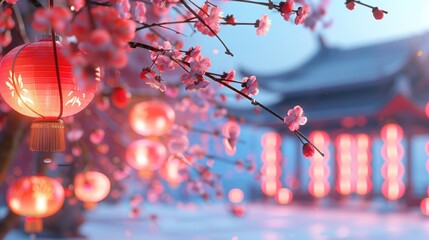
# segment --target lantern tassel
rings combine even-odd
[[[43,222],[41,218],[37,218],[27,217],[26,219],[25,217],[25,221],[24,228],[25,232],[30,233],[39,233],[43,231]]]
[[[30,151],[53,152],[64,151],[66,146],[65,143],[64,122],[61,119],[54,118],[52,119],[38,119],[34,120],[31,126],[30,147]]]

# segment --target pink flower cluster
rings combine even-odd
[[[220,22],[222,18],[222,9],[219,7],[210,7],[209,5],[205,4],[204,4],[198,14],[199,18],[200,17],[204,20],[205,24],[200,21],[196,22],[194,26],[198,31],[205,35],[212,36],[220,32]],[[209,26],[213,31],[213,32],[208,28],[206,27]]]
[[[161,92],[165,92],[166,90],[166,86],[162,81],[160,76],[155,73],[152,69],[146,68],[144,69],[143,69],[140,75],[140,79],[144,81],[147,85],[153,88],[160,90]]]
[[[162,46],[154,42],[154,47],[161,50],[160,52],[153,52],[151,53],[151,57],[155,65],[160,72],[170,71],[175,69],[178,65],[177,60],[181,59],[181,54],[177,49],[173,49],[170,42],[165,40]]]
[[[258,94],[259,92],[259,88],[258,90],[259,84],[257,81],[255,76],[251,76],[249,77],[244,77],[242,80],[242,87],[241,92],[249,96],[250,97]]]
[[[211,66],[211,62],[209,58],[204,57],[201,53],[200,46],[197,47],[189,49],[186,54],[185,60],[184,61],[189,64],[190,70],[186,73],[181,76],[181,81],[186,84],[186,90],[191,91],[197,91],[206,88],[210,83],[203,77],[206,72]]]
[[[289,110],[286,117],[285,116],[284,121],[287,125],[288,124],[290,132],[291,131],[295,131],[299,130],[300,126],[305,125],[307,121],[307,117],[305,115],[304,117],[304,112],[302,108],[298,105],[291,109]]]
[[[56,6],[52,8],[39,8],[35,11],[32,25],[35,30],[41,32],[47,32],[51,26],[55,31],[59,34],[64,34],[67,26],[72,18],[71,12],[67,8],[60,6]]]
[[[280,2],[279,7],[280,5],[280,12],[283,17],[286,21],[289,21],[291,16],[296,13],[295,23],[296,25],[303,24],[305,21],[309,13],[310,9],[310,5],[306,4],[305,1],[296,1],[304,6],[297,8],[299,9],[295,10],[294,9],[295,0],[286,0],[286,2]]]
[[[0,12],[0,45],[4,47],[9,45],[11,43],[12,39],[11,35],[11,31],[14,27],[15,26],[15,22],[12,17],[12,11],[9,7],[3,11]]]
[[[262,35],[266,35],[267,33],[270,29],[271,25],[271,21],[266,13],[261,18],[256,21],[255,27],[257,28],[256,33],[258,36]]]

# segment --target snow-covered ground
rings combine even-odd
[[[243,218],[234,217],[227,211],[227,207],[220,204],[188,205],[179,207],[163,205],[146,205],[141,216],[135,219],[129,218],[129,205],[111,205],[103,204],[93,211],[87,213],[87,220],[80,230],[90,239],[115,240],[124,239],[157,240],[267,240],[294,239],[387,239],[429,239],[429,218],[422,215],[417,209],[410,211],[391,211],[391,208],[386,208],[382,211],[370,207],[324,208],[313,206],[281,206],[261,204],[247,204],[247,214]],[[29,237],[14,229],[5,239],[9,240],[29,239]],[[159,217],[156,222],[149,220],[149,214],[155,214]]]

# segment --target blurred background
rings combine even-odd
[[[216,178],[211,187],[196,178],[204,176],[203,168],[195,170],[170,158],[158,171],[134,170],[125,163],[127,145],[140,138],[128,125],[128,115],[139,102],[152,100],[163,101],[173,106],[179,103],[154,93],[124,73],[120,78],[107,80],[101,96],[108,97],[118,84],[128,85],[134,99],[124,108],[101,110],[98,100],[74,120],[78,126],[70,124],[69,130],[84,129],[82,135],[93,144],[72,143],[66,153],[53,156],[28,152],[26,141],[28,120],[16,120],[14,138],[4,127],[0,135],[4,138],[24,142],[13,156],[0,153],[1,157],[15,158],[13,162],[2,165],[4,181],[0,185],[0,215],[4,217],[0,225],[0,231],[5,239],[205,239],[253,240],[303,239],[426,239],[429,235],[429,123],[429,17],[429,2],[422,0],[367,1],[390,12],[380,21],[375,21],[370,10],[360,7],[350,12],[341,1],[331,1],[323,21],[326,26],[311,30],[285,22],[277,12],[268,12],[273,24],[267,36],[256,36],[253,29],[243,26],[223,27],[220,36],[236,56],[232,57],[223,54],[223,49],[217,40],[197,34],[183,40],[185,46],[202,45],[204,55],[211,58],[213,73],[236,69],[238,78],[256,74],[261,91],[256,98],[276,112],[284,115],[295,105],[301,105],[310,121],[300,130],[325,153],[325,158],[317,154],[310,158],[302,156],[302,145],[283,123],[264,112],[258,112],[246,100],[235,101],[236,96],[224,88],[219,91],[227,98],[226,107],[239,120],[233,121],[195,114],[189,134],[190,149],[188,155],[210,170],[209,178]],[[44,232],[35,234],[24,233],[22,219],[11,215],[6,204],[6,190],[17,178],[41,172],[60,179],[65,187],[66,203],[59,213],[44,219]],[[96,207],[79,202],[73,194],[73,177],[82,170],[97,170],[106,174],[111,183],[107,198]],[[268,11],[264,8],[232,2],[221,2],[224,15],[233,13],[240,22],[252,21]],[[222,134],[228,135],[228,128],[236,128],[240,133],[236,148],[225,149]],[[18,4],[26,21],[30,22],[34,9],[21,0]],[[175,107],[176,117],[184,122],[189,116]],[[182,170],[194,177],[194,181],[181,179]],[[100,125],[106,138],[98,142]],[[4,126],[12,119],[4,112]],[[125,71],[131,72],[141,66],[129,66]],[[203,156],[197,157],[199,150]]]

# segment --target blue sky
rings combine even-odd
[[[267,36],[256,36],[254,27],[248,26],[239,26],[235,27],[223,26],[220,35],[235,55],[231,57],[223,54],[223,47],[216,39],[196,34],[192,39],[192,43],[202,44],[205,49],[206,54],[212,58],[213,68],[218,71],[228,70],[239,65],[253,70],[257,73],[266,72],[277,72],[297,66],[311,56],[317,49],[316,34],[307,29],[284,21],[277,11],[271,11],[264,7],[233,2],[222,3],[224,14],[234,14],[238,22],[253,22],[266,12],[272,20],[272,27]],[[343,0],[331,0],[327,19],[333,19],[334,23],[330,29],[323,30],[319,29],[315,31],[322,34],[329,45],[350,48],[404,37],[424,32],[429,30],[429,0],[364,0],[369,4],[378,5],[389,12],[382,21],[376,21],[372,16],[371,10],[362,6],[357,6],[353,12],[345,8]],[[213,54],[212,49],[219,49],[219,54]]]
[[[198,33],[193,36],[188,43],[202,45],[204,54],[212,59],[211,71],[218,72],[228,71],[232,68],[237,69],[241,67],[248,69],[255,75],[262,74],[283,72],[300,65],[313,55],[318,47],[317,35],[321,33],[329,46],[344,48],[351,48],[376,43],[385,42],[429,31],[429,0],[364,0],[367,4],[376,5],[389,12],[383,20],[378,21],[373,18],[371,9],[358,5],[353,12],[344,7],[344,0],[331,0],[326,20],[334,20],[333,25],[328,29],[319,28],[314,32],[301,26],[297,26],[292,23],[285,22],[277,11],[271,11],[261,6],[231,2],[226,2],[221,4],[224,14],[234,14],[238,22],[253,22],[264,14],[268,14],[272,21],[271,29],[266,36],[257,36],[254,26],[222,26],[220,36],[236,56],[232,57],[223,54],[224,49],[217,39],[204,36]],[[261,91],[256,98],[265,104],[278,99],[274,94]],[[249,106],[248,102],[242,101],[238,103],[234,102],[235,107]],[[213,53],[215,49],[219,49],[219,54]],[[319,0],[308,0],[315,2]],[[242,75],[236,78],[241,79]]]

